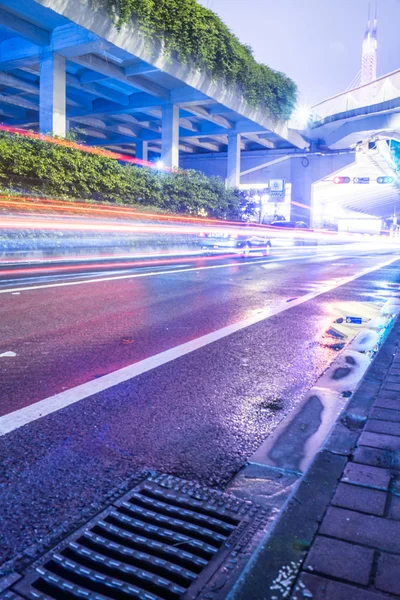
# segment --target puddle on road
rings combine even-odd
[[[380,302],[341,302],[335,305],[335,318],[318,344],[339,351],[337,356],[301,401],[278,425],[251,457],[248,462],[235,477],[228,488],[230,492],[241,497],[249,497],[277,513],[327,437],[330,430],[359,384],[381,344],[385,338],[395,317],[400,311],[400,298],[392,296],[397,289],[391,291],[391,296]],[[279,411],[279,407],[284,405],[283,400],[267,399],[261,405],[261,410]]]

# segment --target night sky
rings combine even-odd
[[[239,38],[243,42],[252,46],[256,59],[292,77],[299,87],[301,104],[310,105],[346,90],[360,71],[361,45],[367,22],[369,0],[197,0],[202,4],[216,12]],[[400,68],[400,0],[378,0],[378,77]],[[372,7],[376,0],[371,0]]]

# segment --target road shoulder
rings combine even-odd
[[[327,599],[381,600],[400,597],[400,476],[400,322],[399,318],[359,387],[336,423],[326,442],[316,456],[245,572],[229,596],[230,600],[253,599],[280,600],[286,598],[297,600],[304,598]]]

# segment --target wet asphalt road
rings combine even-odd
[[[0,563],[37,550],[37,546],[95,514],[110,492],[124,482],[139,468],[152,468],[218,486],[224,486],[285,414],[295,405],[337,354],[325,335],[345,301],[384,303],[400,280],[399,261],[276,315],[117,386],[56,412],[0,438],[1,543]],[[165,267],[152,268],[152,274],[136,271],[108,275],[129,278],[51,287],[47,278],[0,282],[1,352],[15,351],[16,357],[1,358],[0,414],[5,414],[69,388],[245,318],[267,308],[279,308],[289,301],[346,277],[359,275],[364,269],[397,257],[387,250],[380,251],[354,248],[326,248],[243,261],[237,259],[184,261],[165,272]],[[65,276],[54,277],[50,284],[67,283]]]

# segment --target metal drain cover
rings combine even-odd
[[[26,575],[0,596],[4,599],[68,600],[81,599],[97,600],[114,599],[161,600],[196,599],[213,600],[224,598],[254,549],[268,522],[268,514],[257,505],[168,475],[153,474],[146,477],[130,491],[32,565]]]

